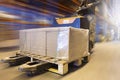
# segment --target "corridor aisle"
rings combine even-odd
[[[18,66],[10,67],[6,64],[4,63],[0,63],[0,80],[120,80],[120,68],[119,70],[120,64],[120,42],[109,42],[107,43],[98,43],[95,45],[94,52],[91,57],[91,58],[90,62],[85,65],[77,70],[76,70],[73,72],[68,73],[67,75],[63,76],[50,72],[46,72],[42,74],[37,75],[32,77],[30,77],[19,71],[18,70]],[[14,55],[16,51],[17,48],[14,49],[14,48],[15,47],[11,48],[0,49],[0,59],[1,59],[7,56]],[[7,74],[7,78],[6,76]]]
[[[107,43],[97,43],[94,49],[94,53],[92,54],[90,62],[80,69],[62,78],[61,80],[120,80],[120,42],[109,42]]]

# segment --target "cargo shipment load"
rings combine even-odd
[[[71,62],[73,61],[89,55],[88,50],[88,40],[89,36],[88,38],[89,31],[86,29],[81,29],[70,27],[55,27],[57,28],[53,27],[55,28],[47,28],[33,29],[21,30],[20,33],[20,50],[23,54],[30,53],[32,55],[36,55],[36,57],[40,55],[41,56],[46,56],[58,59],[66,60],[67,62]]]

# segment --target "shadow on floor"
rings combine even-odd
[[[19,50],[19,47],[17,46],[13,46],[11,47],[4,47],[0,48],[0,52],[7,52],[12,51]]]
[[[19,75],[13,79],[11,80],[30,80],[31,77],[28,76],[24,73]]]

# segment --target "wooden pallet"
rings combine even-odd
[[[24,52],[19,52],[20,55],[22,55],[26,56],[31,57],[31,61],[33,61],[33,59],[36,59],[47,62],[58,65],[58,69],[51,68],[47,69],[52,72],[57,73],[61,75],[63,75],[67,73],[68,71],[68,66],[69,62],[65,60],[55,58],[46,56],[39,55],[30,53],[26,51]],[[80,66],[82,62],[82,58],[79,58],[81,59],[76,59],[78,60],[74,61],[74,65],[79,66]]]

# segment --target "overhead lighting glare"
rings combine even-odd
[[[104,3],[104,13],[103,14],[104,18],[108,23],[108,25],[110,25],[114,28],[111,30],[112,35],[114,32],[114,36],[115,40],[120,40],[120,0],[108,0],[108,3],[106,0]],[[105,22],[105,24],[106,24],[106,23]],[[104,24],[103,23],[103,25],[104,25]],[[111,24],[112,24],[113,25],[111,25]]]

